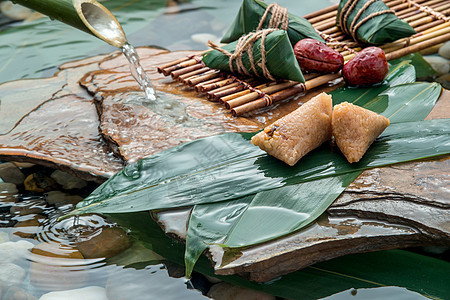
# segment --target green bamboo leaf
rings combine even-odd
[[[238,13],[233,23],[227,31],[221,41],[223,43],[230,43],[237,40],[243,35],[251,32],[257,29],[261,18],[269,4],[259,0],[244,0]],[[292,14],[289,14],[289,26],[287,32],[292,46],[300,40],[307,38],[312,38],[324,42],[324,41],[307,20],[301,17],[296,16]],[[267,28],[271,15],[270,13],[264,24],[263,28]]]
[[[410,60],[400,60],[395,64],[390,64],[389,72],[383,82],[379,86],[365,87],[358,87],[358,88],[346,86],[342,87],[331,92],[330,93],[333,99],[333,106],[343,102],[350,102],[359,106],[364,106],[369,101],[373,99],[382,92],[391,87],[402,84],[415,82],[416,78],[415,68],[410,64]]]
[[[395,64],[397,64],[403,61],[408,60],[410,61],[410,64],[414,66],[416,73],[416,77],[419,79],[424,78],[428,78],[432,76],[435,76],[437,73],[431,66],[427,61],[425,61],[420,53],[416,52],[408,55],[401,58],[390,61],[390,63]]]
[[[294,52],[287,35],[284,30],[277,30],[266,35],[264,46],[265,48],[266,63],[265,64],[271,75],[277,78],[285,79],[300,82],[305,82],[302,72],[295,56]],[[202,60],[208,67],[225,71],[231,71],[229,63],[229,57],[218,50],[213,50],[204,54]],[[262,39],[258,39],[253,46],[253,58],[255,63],[256,73],[252,70],[248,52],[242,53],[242,62],[246,69],[253,75],[263,76],[263,72],[261,67],[262,59],[261,45]],[[220,48],[234,54],[237,44],[237,40]],[[233,71],[237,70],[236,61],[233,64]]]
[[[250,135],[233,133],[204,138],[166,151],[155,157],[149,157],[133,167],[128,167],[119,172],[106,182],[83,201],[79,203],[71,215],[94,212],[99,213],[116,213],[179,207],[203,203],[210,203],[234,199],[270,189],[352,172],[385,165],[447,154],[450,149],[450,119],[392,124],[373,145],[360,162],[349,165],[340,153],[331,152],[329,147],[324,146],[307,155],[302,162],[293,167],[288,167],[281,162],[261,151],[249,143]],[[230,145],[232,149],[241,149],[244,155],[210,165],[196,164],[184,168],[180,161],[197,161],[199,154],[197,145],[210,148],[221,143]],[[166,174],[171,172],[172,165],[179,172],[168,179]],[[217,151],[214,156],[219,158],[223,151]]]
[[[258,193],[247,205],[247,209],[241,211],[238,218],[233,218],[227,226],[222,226],[220,231],[215,228],[215,221],[219,220],[226,202],[211,204],[196,205],[193,210],[189,224],[186,242],[186,274],[190,274],[195,261],[208,245],[221,242],[230,247],[241,247],[259,243],[289,234],[304,227],[313,221],[326,210],[345,188],[349,184],[361,173],[357,172],[341,176],[331,177],[304,183],[293,186],[282,187],[270,191]],[[404,120],[423,120],[431,110],[440,92],[439,85],[416,83],[407,86],[412,93],[418,93],[411,99],[393,99],[392,103],[385,103],[384,100],[389,100],[389,95],[394,95],[405,90],[405,86],[394,87],[382,93],[371,101],[367,101],[367,96],[374,92],[369,89],[348,90],[342,87],[342,91],[348,91],[346,98],[344,92],[338,91],[340,96],[350,102],[356,102],[365,103],[364,107],[385,115],[394,123]],[[191,228],[197,228],[194,232]],[[380,90],[380,86],[375,89]],[[253,232],[249,236],[248,232]],[[192,251],[196,255],[191,255]]]
[[[433,258],[401,250],[390,250],[377,252],[349,255],[317,264],[283,276],[273,281],[262,284],[249,281],[237,276],[216,276],[207,257],[201,257],[195,268],[196,271],[209,276],[214,276],[224,281],[241,286],[257,290],[283,298],[292,299],[317,299],[329,296],[344,291],[361,288],[398,287],[397,292],[405,297],[418,296],[400,288],[405,288],[431,298],[446,299],[450,292],[450,287],[448,283],[448,275],[450,271],[450,263]],[[108,216],[129,230],[132,236],[143,242],[146,246],[169,260],[182,265],[185,248],[184,244],[175,241],[165,235],[157,224],[153,221],[148,212],[137,212],[139,213],[115,214]]]
[[[102,185],[83,201],[79,203],[76,210],[71,214],[78,214],[92,212],[102,213],[111,212],[127,212],[178,207],[204,203],[210,203],[233,199],[253,194],[261,191],[298,183],[394,163],[413,160],[447,153],[445,141],[448,137],[445,131],[446,120],[440,121],[436,120],[409,124],[408,128],[399,124],[392,124],[358,164],[348,164],[341,154],[330,151],[329,147],[325,145],[309,154],[300,163],[293,167],[286,166],[249,143],[252,134],[240,133],[230,133],[201,139],[175,147],[126,167]],[[393,123],[397,117],[404,116],[401,112],[412,106],[422,109],[422,98],[418,98],[416,89],[410,92],[410,85],[403,85],[396,89],[396,94],[386,93],[389,98],[388,104],[401,102],[409,104],[394,114]],[[434,102],[439,97],[440,85],[433,83],[418,84],[432,95],[428,100]],[[424,139],[432,141],[440,140],[441,144],[435,146]],[[416,139],[420,134],[424,134],[423,139]],[[405,145],[396,142],[401,140]]]
[[[388,13],[373,16],[365,23],[356,30],[356,39],[361,42],[372,44],[381,44],[394,41],[401,38],[411,36],[417,32],[404,20],[399,18],[394,14]],[[355,8],[351,12],[344,24],[339,24],[341,12],[345,4],[350,0],[341,0],[339,4],[336,21],[339,27],[345,27],[348,31],[352,24],[356,24],[369,16],[369,15],[388,10],[390,9],[382,0],[372,2],[365,10],[361,10],[368,1],[357,1]]]

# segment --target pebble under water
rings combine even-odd
[[[95,184],[82,181],[63,172],[22,163],[19,168],[12,162],[0,164],[0,173],[6,169],[13,183],[0,181],[0,299],[66,299],[74,295],[79,299],[148,299],[152,298],[159,299],[206,299],[202,294],[212,284],[203,276],[197,273],[192,281],[183,278],[183,267],[167,262],[161,256],[146,248],[138,241],[134,240],[122,229],[112,222],[99,215],[81,215],[77,221],[73,218],[57,221],[57,218],[72,210],[75,204],[95,188]],[[194,289],[198,284],[203,290]]]

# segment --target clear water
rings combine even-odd
[[[155,90],[145,71],[140,62],[139,56],[135,48],[130,44],[127,41],[122,48],[121,47],[122,52],[125,56],[129,62],[130,70],[133,77],[139,85],[144,92],[147,100],[150,101],[156,101],[156,95]]]

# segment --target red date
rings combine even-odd
[[[370,85],[382,82],[389,71],[389,66],[387,62],[385,54],[383,50],[377,47],[368,47],[361,51],[344,65],[343,70],[343,76],[346,82],[350,85]]]
[[[294,53],[301,69],[306,72],[310,72],[333,73],[339,71],[342,67],[344,63],[343,56],[338,52],[330,48],[324,44],[316,40],[307,38],[299,41],[294,47]]]

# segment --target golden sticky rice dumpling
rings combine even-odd
[[[359,161],[376,138],[389,126],[390,122],[387,118],[371,111],[347,102],[344,102],[335,106],[332,115],[332,131],[337,145],[341,151],[345,156],[349,163],[357,162]]]
[[[301,107],[273,123],[267,127],[261,132],[252,137],[251,142],[258,146],[269,154],[283,161],[291,166],[295,165],[301,157],[331,138],[331,125],[332,103],[331,96],[325,93],[321,93],[301,106]]]

